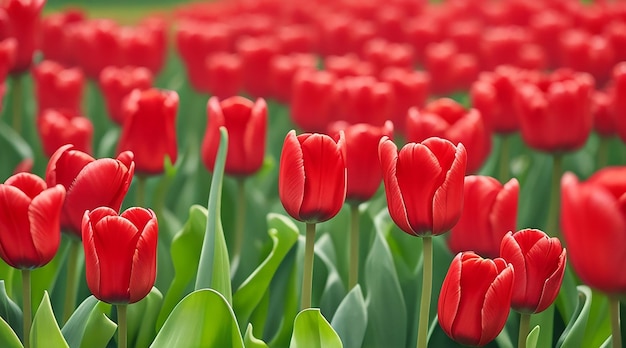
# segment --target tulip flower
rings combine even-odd
[[[468,53],[461,53],[456,45],[448,40],[443,42],[430,44],[426,49],[425,56],[425,66],[431,77],[431,91],[435,94],[445,94],[469,88],[472,82],[476,80],[479,70],[477,58],[473,55]]]
[[[562,63],[561,65],[574,70],[591,74],[598,86],[604,86],[611,76],[611,70],[615,63],[614,52],[612,47],[607,39],[600,35],[593,35],[581,29],[569,29],[560,36],[560,44]]]
[[[71,29],[68,29],[75,24],[86,20],[86,14],[80,9],[76,8],[72,8],[59,12],[52,13],[42,18],[40,29],[40,36],[39,41],[41,50],[45,59],[55,61],[70,66],[75,64],[75,53],[71,50],[67,32]]]
[[[391,87],[394,98],[394,102],[392,106],[391,118],[397,131],[401,134],[405,134],[406,130],[406,119],[408,110],[412,107],[424,108],[428,95],[428,91],[430,82],[430,78],[427,72],[411,70],[405,70],[400,68],[391,67],[382,71],[380,81],[388,83]]]
[[[88,118],[75,114],[68,110],[46,109],[40,115],[37,120],[37,128],[41,141],[45,155],[49,157],[59,148],[66,144],[73,144],[76,150],[91,154],[92,150],[93,126],[91,122]]]
[[[341,79],[345,77],[362,76],[374,76],[374,68],[371,63],[362,60],[353,53],[352,53],[341,56],[328,56],[324,58],[324,66],[325,70],[334,74],[337,78]]]
[[[135,90],[129,94],[122,107],[124,122],[117,149],[118,154],[128,150],[133,151],[137,172],[144,174],[157,174],[163,172],[165,157],[168,156],[171,163],[175,163],[177,158],[177,151],[175,121],[179,101],[178,94],[174,91],[153,89]]]
[[[117,66],[120,65],[121,50],[119,38],[120,26],[112,20],[104,19],[84,21],[76,23],[69,28],[67,35],[70,49],[76,53],[75,59],[77,65],[81,67],[87,77],[98,79],[99,75],[104,68],[111,65]]]
[[[301,70],[316,70],[317,58],[311,54],[293,54],[291,55],[278,55],[273,58],[270,64],[270,71],[269,73],[271,89],[271,96],[275,98],[282,103],[288,104],[291,98],[295,75]]]
[[[291,101],[290,116],[293,123],[305,131],[310,132],[321,132],[325,130],[331,122],[333,106],[333,99],[332,88],[335,84],[337,80],[334,74],[324,71],[317,71],[301,70],[294,78]]]
[[[0,41],[0,80],[3,84],[9,72],[15,63],[16,56],[17,52],[17,41],[13,38],[8,38]]]
[[[144,298],[151,290],[156,279],[158,227],[156,214],[152,210],[136,207],[130,208],[119,215],[116,211],[107,207],[102,207],[94,210],[85,212],[82,222],[82,233],[85,257],[85,269],[87,284],[92,294],[101,301],[117,305],[119,335],[118,346],[125,348],[127,343],[127,325],[126,318],[127,304],[132,304]]]
[[[462,214],[458,222],[451,230],[447,242],[450,249],[455,254],[464,251],[472,251],[484,257],[493,258],[500,256],[500,247],[502,239],[508,231],[516,230],[516,225],[518,205],[519,185],[517,179],[512,179],[503,185],[496,179],[488,176],[470,175],[465,178],[464,187],[464,202]]]
[[[270,75],[269,75],[272,59],[279,53],[278,41],[273,37],[246,37],[241,39],[237,43],[237,51],[242,61],[243,89],[247,92],[256,97],[267,97],[271,95]]]
[[[443,282],[438,302],[438,321],[444,332],[455,341],[465,345],[474,346],[483,346],[495,339],[504,327],[510,310],[510,305],[514,283],[514,267],[501,258],[492,259],[484,259],[472,252],[464,252],[456,255],[452,262]]]
[[[217,97],[221,100],[237,95],[242,88],[242,81],[241,58],[236,54],[232,54],[223,52],[219,52],[213,54],[206,58],[206,69],[207,73],[205,82],[207,90],[210,94]]]
[[[411,46],[407,44],[392,43],[380,38],[375,38],[366,43],[363,48],[363,55],[365,60],[371,63],[374,69],[374,72],[378,77],[385,68],[391,67],[395,67],[409,70],[413,69],[415,59],[413,50]]]
[[[391,119],[392,106],[394,102],[394,96],[390,84],[378,81],[374,77],[368,76],[358,76],[354,77],[346,77],[338,81],[334,88],[335,99],[337,102],[336,112],[339,120],[343,120],[351,124],[366,123],[376,126],[382,126],[386,120]]]
[[[99,84],[106,103],[108,114],[112,121],[120,125],[124,125],[123,110],[123,99],[135,89],[144,90],[151,88],[153,81],[153,76],[148,68],[128,66],[121,68],[113,66],[108,66],[102,70],[99,76]]]
[[[83,72],[78,68],[65,68],[59,63],[52,61],[43,61],[32,69],[35,86],[35,93],[38,104],[38,114],[42,113],[43,110],[52,108],[59,109],[66,109],[71,112],[80,114],[81,110],[82,96],[85,82]]]
[[[155,23],[149,27],[140,25],[135,27],[124,27],[120,29],[118,38],[120,49],[119,66],[134,66],[147,68],[153,75],[157,75],[162,67],[166,50],[163,35],[165,35],[165,31],[163,22],[159,25]]]
[[[21,73],[27,70],[31,66],[33,55],[36,49],[37,43],[37,32],[40,20],[40,14],[45,4],[46,0],[7,0],[2,3],[2,7],[8,16],[9,22],[9,36],[14,38],[18,41],[16,62],[12,70],[13,73]]]
[[[611,109],[617,132],[622,142],[626,142],[626,62],[623,62],[616,65],[613,70],[612,79],[612,87],[609,92],[612,103]]]

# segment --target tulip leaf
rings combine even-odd
[[[72,315],[63,327],[61,331],[66,341],[71,348],[106,347],[116,331],[117,325],[107,317],[110,315],[112,306],[99,300],[93,296],[88,296],[79,306],[72,314]]]
[[[45,290],[51,291],[54,287],[60,272],[59,272],[64,263],[69,245],[65,240],[61,244],[55,256],[49,263],[44,266],[31,271],[31,303],[40,303],[42,299]]]
[[[578,291],[578,304],[573,315],[570,319],[568,324],[558,341],[556,347],[559,348],[564,348],[579,347],[585,334],[585,330],[589,316],[592,300],[592,293],[589,287],[582,285],[577,287]]]
[[[293,330],[294,320],[298,313],[300,304],[301,272],[301,267],[302,263],[298,261],[304,256],[304,239],[302,235],[298,239],[297,248],[292,248],[275,274],[270,293],[269,306],[273,310],[267,313],[267,320],[265,330],[268,336],[272,337],[269,346],[274,347],[284,347],[288,346]]]
[[[566,266],[560,290],[556,299],[555,304],[565,323],[567,323],[574,314],[579,296],[579,290],[578,290],[574,274],[571,266]]]
[[[230,276],[230,263],[221,220],[221,201],[222,187],[226,157],[228,146],[228,135],[225,127],[220,127],[220,143],[214,169],[207,209],[208,213],[208,217],[195,285],[195,290],[206,288],[211,288],[215,289],[223,295],[230,304],[232,301],[232,294]]]
[[[537,347],[540,331],[540,326],[535,326],[530,332],[527,337],[526,340],[526,347],[529,348],[535,348]]]
[[[261,340],[257,338],[254,337],[252,324],[248,324],[247,330],[246,331],[244,335],[244,346],[247,348],[268,348],[267,344]]]
[[[201,289],[193,292],[187,296],[175,307],[159,332],[151,346],[155,348],[186,347],[222,347],[243,348],[244,346],[240,331],[233,311],[228,302],[222,294],[213,289]]]
[[[337,263],[337,259],[332,239],[328,233],[321,236],[316,242],[315,253],[317,260],[322,262],[326,271],[323,275],[321,271],[317,274],[322,274],[325,278],[318,283],[323,284],[319,303],[320,310],[327,316],[333,316],[341,301],[346,296],[346,290],[340,275],[336,268]],[[315,269],[320,270],[321,266]]]
[[[547,309],[542,312],[532,315],[530,322],[531,327],[538,326],[542,328],[539,334],[538,343],[537,345],[540,347],[548,347],[552,346],[553,338],[555,309],[556,305],[552,304]]]
[[[269,227],[268,233],[273,243],[273,247],[270,253],[267,257],[259,266],[241,285],[234,295],[233,300],[233,308],[241,325],[245,325],[248,321],[255,308],[258,306],[267,290],[279,266],[289,251],[298,240],[299,233],[297,228],[293,222],[285,216],[277,214],[269,214],[267,218]]]
[[[18,337],[22,337],[23,324],[23,320],[22,311],[18,305],[11,300],[8,295],[6,291],[5,284],[4,280],[0,280],[0,317],[12,328],[18,333]]]
[[[328,348],[343,347],[340,337],[322,315],[319,309],[315,308],[310,308],[302,311],[295,317],[294,329],[290,344],[290,348]]]
[[[0,347],[9,348],[22,348],[23,346],[18,337],[11,327],[4,319],[0,318]]]
[[[4,122],[0,122],[0,139],[3,139],[6,144],[13,148],[20,158],[24,159],[27,158],[34,158],[34,154],[32,149],[28,142],[23,138],[14,130],[9,125]],[[3,146],[3,152],[7,151],[6,146]]]
[[[155,324],[163,300],[163,296],[157,288],[153,287],[148,295],[141,300],[128,306],[128,342],[129,346],[138,348],[143,347],[148,347],[156,335]]]
[[[29,339],[31,348],[54,348],[69,347],[63,336],[54,316],[47,291],[46,291],[33,320]]]
[[[591,307],[589,311],[589,317],[586,325],[585,326],[585,336],[582,343],[582,347],[600,347],[607,337],[610,338],[612,334],[611,329],[611,318],[608,299],[606,295],[598,291],[592,289]]]
[[[346,296],[340,304],[335,313],[331,322],[332,327],[334,328],[346,348],[357,348],[362,347],[368,320],[366,304],[362,293],[360,285],[357,284]]]

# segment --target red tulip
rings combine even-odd
[[[612,110],[613,102],[611,92],[595,91],[592,96],[591,112],[593,117],[593,128],[598,134],[604,137],[612,136],[616,134],[616,121]]]
[[[122,107],[124,98],[134,89],[145,90],[152,87],[153,79],[153,75],[147,68],[141,67],[127,66],[123,68],[112,66],[108,66],[102,70],[99,76],[99,84],[106,103],[108,113],[111,120],[119,125],[123,125],[124,121]]]
[[[502,240],[500,256],[515,268],[514,285],[511,306],[516,311],[529,314],[542,312],[554,302],[559,292],[564,274],[566,263],[566,250],[562,248],[559,238],[551,238],[542,231],[534,229],[525,229],[514,233],[509,231]]]
[[[339,212],[345,200],[346,194],[346,148],[344,136],[340,135],[338,141],[334,141],[331,137],[323,134],[302,134],[297,137],[295,131],[291,130],[286,137],[280,158],[279,181],[279,196],[284,208],[294,219],[309,223],[323,222],[332,218]]]
[[[455,146],[449,141],[438,138],[430,138],[420,143],[408,143],[398,152],[396,145],[389,139],[383,138],[379,145],[379,155],[382,171],[389,212],[394,222],[406,233],[418,236],[443,234],[452,228],[460,218],[463,205],[463,186],[467,157],[465,147],[461,144]]]
[[[471,250],[484,257],[493,258],[500,256],[500,246],[502,239],[508,231],[516,231],[516,226],[519,190],[519,182],[513,178],[503,185],[497,180],[488,176],[469,175],[465,178],[464,187],[464,204],[462,213],[458,222],[450,231],[448,242],[448,246],[453,253]]]
[[[37,119],[37,127],[45,155],[49,157],[60,147],[66,144],[73,144],[76,150],[91,154],[92,150],[93,126],[91,122],[88,118],[78,115],[68,110],[45,109]]]
[[[106,67],[111,65],[118,66],[120,65],[122,55],[119,38],[120,27],[114,21],[105,19],[98,19],[87,21],[79,22],[68,28],[68,38],[70,49],[76,54],[75,58],[76,62],[82,69],[89,78],[98,79],[100,72]]]
[[[134,27],[122,27],[119,32],[120,56],[119,66],[123,66],[127,65],[148,68],[152,74],[157,75],[162,68],[166,52],[165,23],[155,18],[151,18],[151,21]]]
[[[207,105],[207,111],[208,123],[202,145],[202,159],[208,171],[213,171],[219,145],[219,128],[224,126],[227,130],[229,135],[228,148],[225,167],[225,173],[235,176],[250,176],[260,169],[264,159],[267,128],[267,105],[263,99],[259,99],[255,102],[239,96],[235,96],[220,102],[217,97],[210,98]]]
[[[345,136],[346,146],[347,188],[346,201],[353,203],[361,203],[368,200],[375,194],[381,183],[382,179],[382,173],[380,167],[372,164],[378,162],[378,144],[383,136],[390,138],[393,136],[393,123],[387,120],[382,127],[378,127],[363,123],[351,125],[341,121],[333,123],[329,127],[329,134],[331,134],[338,140],[342,130]]]
[[[431,91],[436,94],[444,94],[467,89],[477,77],[479,71],[478,62],[475,56],[471,54],[459,52],[459,48],[453,43],[449,41],[439,43],[431,44],[426,48],[425,57],[425,66],[431,77]]]
[[[443,282],[438,302],[438,320],[441,327],[446,334],[454,340],[464,345],[475,346],[484,346],[495,338],[503,329],[510,311],[510,304],[514,281],[514,267],[501,258],[492,259],[484,259],[472,252],[458,253],[453,260]]]
[[[206,60],[206,67],[207,73],[205,82],[207,90],[210,94],[217,97],[221,100],[238,95],[242,88],[243,75],[241,68],[242,63],[240,57],[236,54],[221,52],[210,55]]]
[[[412,107],[423,108],[428,97],[430,78],[427,72],[411,70],[406,70],[392,67],[386,69],[381,73],[380,80],[390,85],[394,96],[394,102],[392,106],[391,119],[396,127],[398,132],[405,134],[406,126],[406,119],[408,110]]]
[[[270,71],[269,73],[271,89],[271,96],[275,98],[281,103],[288,104],[291,98],[295,76],[300,70],[316,70],[317,59],[313,54],[302,54],[278,55],[273,58],[270,64]]]
[[[32,167],[33,169],[34,162],[32,158],[26,158],[24,159],[18,163],[14,169],[13,174],[16,174],[24,172],[28,173],[32,172]]]
[[[81,113],[82,96],[84,87],[84,76],[80,68],[65,68],[59,63],[52,61],[44,61],[33,68],[32,72],[35,83],[35,92],[38,104],[38,115],[44,110],[51,108],[66,109],[71,112],[76,113]]]
[[[134,154],[137,171],[146,174],[157,174],[163,172],[165,157],[168,156],[172,164],[176,162],[177,156],[176,131],[176,117],[179,99],[175,91],[152,89],[142,90],[135,90],[129,94],[122,107],[124,123],[117,148],[117,154],[130,149]]]
[[[38,28],[40,19],[40,13],[45,4],[46,0],[7,0],[2,3],[2,8],[5,10],[9,20],[9,36],[14,38],[18,41],[16,62],[11,72],[19,73],[23,72],[29,68],[32,62],[33,55],[36,49],[37,43]]]
[[[65,195],[65,189],[59,184],[47,189],[45,181],[33,174],[27,173],[20,173],[12,176],[6,180],[4,184],[0,184],[0,257],[12,267],[20,269],[31,269],[40,267],[50,262],[57,252],[60,242],[60,219],[61,209]]]
[[[68,193],[63,206],[61,218],[61,227],[79,239],[81,235],[81,222],[84,211],[106,206],[118,211],[130,185],[134,172],[135,166],[132,152],[121,153],[116,159],[106,158],[96,160],[87,154],[73,149],[73,145],[63,145],[51,156],[46,171],[46,181],[49,187],[58,184],[63,185]]]
[[[78,23],[86,20],[86,16],[84,12],[77,8],[72,9],[68,9],[62,12],[56,12],[42,18],[40,30],[40,38],[39,42],[41,50],[45,59],[59,62],[70,66],[75,64],[75,53],[71,50],[67,32],[74,23]]]
[[[152,210],[137,207],[129,208],[120,215],[114,210],[107,207],[101,207],[91,211],[85,211],[82,221],[82,234],[85,257],[85,270],[88,287],[94,296],[102,301],[113,304],[125,304],[134,303],[142,299],[152,290],[156,277],[156,262],[158,227],[156,214]]]
[[[324,60],[324,66],[325,70],[330,72],[340,79],[345,77],[360,76],[374,76],[374,68],[371,63],[362,60],[353,53],[340,56],[327,56]]]
[[[559,45],[555,44],[555,43],[559,42],[561,35],[572,26],[570,18],[559,11],[549,10],[544,10],[531,17],[528,26],[529,30],[533,38],[533,41],[542,47],[547,56],[548,63],[549,67],[555,67],[560,65],[560,61],[561,59]]]
[[[623,62],[616,65],[613,70],[612,81],[612,87],[609,92],[612,103],[611,111],[613,115],[613,119],[615,122],[617,132],[623,142],[626,142],[626,62]]]
[[[273,37],[246,37],[237,42],[237,51],[241,57],[242,63],[243,89],[255,97],[267,97],[271,95],[270,77],[269,74],[271,61],[279,52],[278,41]]]
[[[394,96],[391,87],[388,83],[377,81],[374,77],[368,76],[358,76],[354,77],[346,77],[340,80],[334,85],[335,100],[337,105],[335,113],[338,114],[338,119],[343,120],[351,124],[366,123],[376,126],[382,126],[387,120],[391,118],[392,107],[394,103]]]
[[[9,72],[15,63],[17,52],[17,41],[13,38],[8,38],[0,41],[0,81],[4,82]]]
[[[284,25],[276,29],[276,36],[279,42],[280,50],[281,54],[306,53],[314,53],[318,45],[318,39],[317,34],[311,26],[307,25]]]
[[[607,294],[621,295],[626,293],[626,273],[622,271],[626,252],[626,211],[624,207],[626,188],[626,167],[609,167],[599,171],[584,182],[579,182],[575,175],[567,172],[561,179],[561,223],[563,235],[568,249],[569,258],[576,273],[584,283]]]
[[[574,70],[588,73],[593,76],[598,86],[604,86],[610,77],[612,67],[616,63],[612,47],[607,39],[599,35],[593,35],[585,31],[578,29],[570,29],[562,34],[560,40],[561,56],[562,60],[561,65]]]
[[[316,71],[302,70],[295,76],[292,91],[290,114],[293,123],[306,132],[320,132],[325,130],[332,121],[333,101],[332,88],[337,81],[334,75],[325,71]]]
[[[374,68],[374,71],[377,77],[386,68],[391,67],[404,68],[402,69],[412,70],[415,60],[413,50],[411,46],[407,44],[392,43],[380,38],[369,40],[364,46],[363,51],[363,55],[366,61],[370,62]]]

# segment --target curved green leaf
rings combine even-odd
[[[340,337],[322,315],[319,309],[315,308],[302,310],[295,318],[294,329],[290,344],[290,348],[330,348],[343,347]]]
[[[129,346],[137,348],[148,347],[155,337],[156,333],[155,326],[157,317],[163,300],[163,296],[157,288],[153,287],[149,294],[140,301],[128,306],[128,340]]]
[[[0,280],[0,317],[12,328],[18,333],[18,337],[21,337],[23,333],[23,320],[22,311],[18,305],[11,300],[6,291],[5,284],[4,280]]]
[[[335,254],[335,250],[332,239],[328,233],[324,234],[317,240],[314,252],[318,260],[322,262],[326,271],[324,282],[320,282],[320,284],[324,284],[319,301],[320,310],[329,316],[333,316],[341,301],[345,296],[347,291],[346,290],[340,275],[336,267],[337,263],[337,258]],[[321,268],[317,267],[318,271]]]
[[[36,348],[40,347],[45,348],[62,348],[69,347],[63,336],[54,316],[50,302],[50,300],[47,292],[45,292],[41,303],[34,317],[30,334],[30,343],[31,347]]]
[[[367,313],[367,309],[360,285],[357,284],[346,296],[340,304],[332,319],[331,324],[341,339],[346,348],[358,348],[362,346],[368,320]]]
[[[267,344],[261,340],[257,338],[254,337],[253,332],[252,324],[248,324],[246,331],[244,335],[244,346],[247,348],[268,348]]]
[[[53,290],[61,268],[63,265],[66,258],[67,251],[69,248],[69,243],[62,242],[55,256],[49,263],[44,266],[31,271],[31,303],[40,303],[43,297],[44,291],[51,291]]]
[[[222,347],[243,348],[243,342],[236,318],[229,304],[221,294],[213,289],[202,289],[193,292],[182,300],[174,309],[157,335],[151,347],[155,348],[188,347]]]
[[[90,296],[84,300],[74,312],[68,321],[63,327],[61,332],[69,346],[73,348],[84,347],[84,348],[91,347],[95,348],[100,347],[106,347],[117,329],[117,325],[109,319],[108,315],[110,315],[112,306],[99,300],[93,296]]]
[[[536,348],[538,343],[540,331],[540,327],[539,326],[535,326],[530,332],[527,337],[526,340],[526,347],[529,348]]]
[[[23,348],[22,344],[20,340],[9,324],[0,317],[0,347],[11,348]]]
[[[584,337],[592,301],[592,294],[591,289],[587,286],[582,285],[577,287],[578,291],[578,304],[572,317],[570,318],[569,323],[560,337],[556,346],[558,348],[566,348],[579,347]]]

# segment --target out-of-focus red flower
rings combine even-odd
[[[614,20],[607,24],[604,29],[602,36],[608,41],[611,47],[614,54],[614,61],[619,62],[626,61],[626,21],[622,20]]]
[[[336,141],[326,134],[308,133],[298,135],[292,130],[287,135],[284,142],[280,160],[279,179],[279,196],[285,210],[296,220],[311,223],[323,222],[332,218],[339,212],[344,203],[346,195],[346,147],[343,135]]]
[[[9,72],[15,63],[17,52],[17,43],[16,39],[12,38],[8,38],[0,41],[0,81],[4,82]]]
[[[421,143],[408,143],[399,152],[394,142],[384,137],[379,144],[379,154],[389,213],[398,227],[408,234],[418,236],[443,234],[452,228],[457,222],[461,215],[463,204],[463,186],[467,156],[464,146],[460,144],[456,146],[447,140],[439,138],[430,138]]]
[[[219,147],[219,128],[224,126],[227,130],[229,137],[228,148],[225,166],[225,173],[234,176],[247,176],[252,175],[262,167],[265,153],[267,126],[267,106],[264,99],[259,99],[254,102],[238,95],[221,101],[216,97],[210,98],[207,105],[207,115],[208,119],[207,126],[202,144],[202,159],[205,166],[209,171],[213,170]]]
[[[271,95],[270,75],[269,75],[271,63],[273,59],[279,52],[278,41],[273,37],[247,37],[240,39],[237,43],[237,52],[239,53],[242,63],[243,89],[255,97],[266,97]]]
[[[591,107],[591,111],[593,119],[594,130],[603,137],[608,137],[616,134],[616,124],[613,113],[612,106],[613,103],[610,92],[596,91],[592,94]]]
[[[44,180],[31,173],[19,173],[8,178],[4,184],[0,184],[0,257],[11,267],[21,269],[31,269],[43,266],[52,260],[59,247],[61,236],[59,219],[66,191],[60,184],[47,188]]]
[[[114,21],[105,19],[95,19],[76,23],[69,28],[67,33],[70,48],[75,54],[75,58],[76,62],[82,69],[87,76],[94,79],[98,79],[100,72],[106,67],[112,65],[119,66],[121,54],[119,38],[119,26]]]
[[[626,62],[623,62],[616,65],[613,70],[612,77],[612,84],[609,92],[612,103],[611,110],[616,127],[617,132],[622,141],[626,142]]]
[[[478,19],[461,19],[453,22],[446,26],[447,32],[447,39],[455,45],[459,53],[469,54],[473,56],[478,56],[480,53],[481,38],[485,27]]]
[[[413,69],[415,59],[412,47],[408,44],[392,43],[379,38],[377,38],[367,42],[363,49],[363,55],[364,59],[372,64],[376,76],[379,76],[384,69],[388,67],[394,67],[403,68],[409,70]]]
[[[80,68],[65,68],[57,62],[47,60],[42,62],[33,68],[32,72],[35,84],[35,93],[38,104],[38,114],[42,113],[44,110],[52,108],[69,110],[71,112],[76,114],[81,113],[82,96],[85,82],[83,73]]]
[[[90,120],[71,111],[66,109],[44,109],[37,119],[37,128],[45,155],[49,157],[59,148],[66,144],[73,144],[76,150],[91,154],[92,150],[93,126]]]
[[[127,66],[122,68],[114,66],[109,66],[102,70],[99,76],[99,84],[106,102],[107,109],[110,119],[119,125],[123,125],[124,121],[122,107],[124,98],[134,89],[145,90],[152,87],[153,80],[153,76],[149,69],[143,67]]]
[[[32,169],[34,164],[34,160],[31,158],[25,158],[17,164],[17,165],[14,169],[13,174],[16,174],[24,172],[28,173],[32,172]]]
[[[120,215],[114,210],[107,207],[101,207],[91,211],[85,211],[82,223],[82,234],[85,257],[85,270],[88,287],[94,296],[102,301],[113,304],[123,304],[134,303],[144,298],[151,290],[156,280],[158,227],[156,214],[151,210],[138,207],[129,208]]]
[[[557,11],[551,10],[546,10],[539,12],[531,17],[529,23],[528,28],[535,43],[542,47],[546,55],[548,66],[553,68],[560,65],[561,58],[559,45],[554,43],[559,42],[561,36],[565,31],[571,27],[571,21],[569,17]]]
[[[371,63],[361,60],[356,54],[347,54],[342,56],[327,56],[324,60],[324,66],[325,70],[330,72],[340,79],[345,77],[362,76],[370,76],[374,75],[374,68]]]
[[[240,55],[223,52],[219,52],[210,55],[206,60],[206,76],[204,77],[207,90],[210,94],[221,99],[225,99],[239,94],[242,89],[243,80],[242,63]]]
[[[477,58],[473,55],[469,54],[460,53],[454,43],[446,41],[441,43],[431,44],[426,48],[425,59],[425,66],[431,77],[431,91],[435,94],[445,94],[461,90],[468,89],[472,82],[477,78],[479,70]]]
[[[76,8],[72,8],[61,12],[56,12],[43,17],[41,21],[39,45],[42,52],[46,60],[53,60],[69,66],[75,65],[75,52],[71,49],[67,33],[70,27],[77,23],[86,20],[86,14],[80,9]]]
[[[531,38],[527,29],[516,26],[500,26],[487,29],[483,35],[480,46],[480,51],[481,61],[483,69],[491,71],[500,65],[510,65],[532,69],[541,69],[545,68],[546,59],[543,55],[543,51],[537,46],[533,46]]]
[[[376,126],[382,126],[386,120],[390,119],[394,100],[394,95],[390,85],[385,82],[381,82],[370,76],[358,76],[356,77],[346,77],[338,81],[335,85],[333,90],[335,101],[335,107],[334,111],[338,116],[338,120],[343,120],[351,124],[366,123]]]
[[[311,54],[293,54],[291,55],[278,55],[273,58],[270,64],[270,70],[269,75],[271,87],[271,96],[275,98],[280,102],[288,104],[291,98],[295,75],[301,70],[316,70],[317,60],[315,56]]]
[[[120,50],[120,56],[118,66],[134,66],[147,68],[156,76],[162,67],[164,61],[165,51],[166,48],[163,43],[163,39],[158,36],[163,34],[165,28],[161,28],[159,33],[157,28],[150,29],[141,25],[136,27],[123,27],[119,29],[118,39]]]
[[[484,259],[472,252],[464,252],[456,255],[452,262],[444,279],[438,301],[438,321],[444,332],[455,341],[465,345],[474,346],[483,346],[493,340],[503,329],[510,311],[510,306],[514,281],[514,267],[501,258],[492,259]]]
[[[301,129],[306,132],[324,132],[330,123],[336,120],[333,115],[333,97],[332,89],[337,80],[334,74],[324,71],[319,71],[301,70],[294,78],[292,92],[290,114],[292,122]]]
[[[305,53],[312,53],[316,51],[319,44],[319,40],[315,31],[311,26],[305,25],[285,25],[277,28],[276,37],[279,43],[280,51],[282,54]]]
[[[178,95],[175,91],[161,90],[152,88],[144,90],[134,90],[126,98],[122,107],[124,122],[117,148],[118,155],[124,151],[133,151],[137,170],[141,174],[158,174],[163,172],[166,155],[172,164],[176,163],[177,155],[176,122],[176,118],[179,101]]]
[[[449,140],[453,143],[463,143],[467,151],[467,173],[474,173],[479,170],[491,151],[491,134],[485,125],[479,111],[475,109],[467,110],[461,105],[449,98],[442,98],[432,102],[424,109],[420,111],[416,108],[409,109],[406,126],[406,136],[408,142],[421,142],[430,137],[440,137]]]
[[[405,24],[405,35],[407,42],[414,48],[416,62],[421,63],[425,63],[425,56],[426,48],[431,44],[442,41],[443,37],[443,33],[442,26],[438,20],[428,15],[422,15],[408,20]]]
[[[611,76],[611,70],[615,62],[614,53],[611,45],[604,37],[597,35],[592,35],[582,30],[576,29],[570,29],[562,34],[560,41],[561,55],[561,66],[569,68],[578,71],[587,72],[593,76],[598,86],[604,86]]]
[[[15,73],[21,73],[29,69],[32,63],[33,55],[37,47],[38,34],[38,30],[40,19],[40,14],[45,4],[45,0],[7,0],[2,2],[1,6],[8,16],[8,36],[17,39],[17,52],[15,64],[10,72]]]
[[[464,203],[462,213],[458,223],[451,229],[447,243],[450,249],[455,254],[464,251],[473,251],[484,257],[493,258],[500,256],[500,247],[502,239],[507,232],[516,230],[516,226],[519,190],[519,182],[513,178],[503,185],[496,179],[488,176],[470,175],[465,178],[464,187]]]
[[[365,43],[376,36],[376,28],[372,22],[356,19],[351,16],[346,14],[330,13],[320,13],[316,23],[319,27],[320,39],[320,50],[323,55],[345,55],[350,53],[361,52]]]
[[[429,74],[426,72],[411,70],[406,70],[392,67],[386,69],[381,73],[380,80],[387,83],[391,86],[394,97],[394,102],[392,106],[391,118],[397,131],[402,134],[405,134],[406,126],[406,119],[408,110],[412,107],[416,107],[420,108],[424,107],[428,96],[430,80]]]
[[[109,158],[95,159],[86,153],[73,149],[73,145],[68,144],[61,147],[51,156],[46,169],[46,182],[49,187],[60,184],[66,189],[67,195],[63,207],[61,218],[61,228],[77,238],[81,238],[81,222],[84,211],[106,206],[118,211],[127,192],[133,176],[135,166],[132,152],[121,153],[116,159]]]

